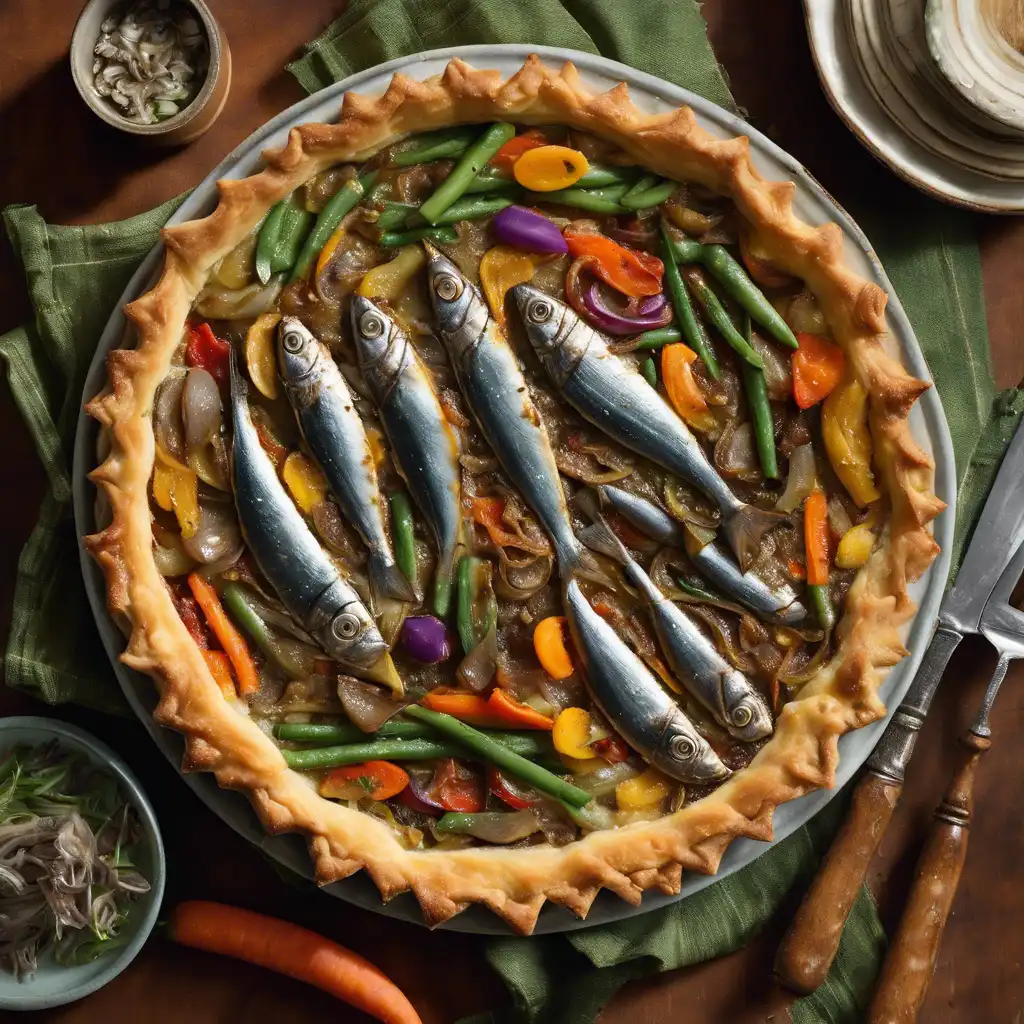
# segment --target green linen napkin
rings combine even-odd
[[[6,681],[54,703],[71,700],[114,709],[123,705],[90,620],[77,564],[77,544],[69,508],[70,451],[82,382],[103,324],[134,268],[157,239],[157,231],[181,199],[119,224],[74,228],[49,225],[30,207],[7,209],[5,228],[25,267],[37,322],[0,338],[12,388],[51,479],[40,520],[21,557],[6,665]],[[465,43],[519,42],[568,46],[608,56],[677,83],[729,108],[734,105],[706,37],[695,0],[358,0],[289,69],[311,92],[358,70],[416,51]],[[548,938],[495,940],[487,949],[488,959],[509,985],[516,1007],[535,1020],[589,1022],[625,980],[698,962],[742,946],[771,917],[790,888],[808,876],[843,807],[838,798],[826,812],[743,871],[680,903],[627,921]],[[994,399],[978,255],[969,217],[934,203],[907,189],[902,196],[900,225],[873,221],[869,210],[856,212],[885,264],[921,342],[944,403],[955,443],[960,494],[958,544],[971,523],[1024,403],[1015,391]],[[872,980],[885,937],[866,889],[858,901],[826,987],[793,1007],[796,1024],[853,1020]]]

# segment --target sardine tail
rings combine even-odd
[[[602,586],[615,589],[618,585],[614,579],[604,570],[591,552],[581,544],[577,542],[570,550],[559,549],[556,554],[559,574],[564,582],[576,577],[581,577]]]
[[[371,594],[375,607],[379,605],[381,599],[386,598],[407,602],[416,602],[416,594],[412,585],[396,564],[382,552],[369,555],[368,574]]]
[[[598,517],[592,524],[577,531],[577,535],[580,541],[588,548],[614,560],[621,565],[626,563],[628,559],[628,553],[620,541],[603,518]]]
[[[767,532],[788,518],[781,513],[764,510],[746,503],[728,520],[724,523],[723,529],[742,571],[746,572],[754,562],[760,549],[762,539]]]

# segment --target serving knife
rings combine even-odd
[[[868,761],[865,772],[854,791],[850,812],[831,846],[780,947],[775,962],[775,974],[784,985],[800,993],[811,993],[824,982],[838,949],[843,928],[871,862],[894,811],[903,786],[906,767],[948,661],[965,634],[977,633],[985,605],[1024,535],[1024,421],[1010,443],[981,514],[955,582],[942,601],[935,631],[910,689]]]

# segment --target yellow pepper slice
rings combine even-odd
[[[492,314],[503,327],[506,323],[505,308],[505,298],[507,291],[516,285],[531,281],[538,265],[536,257],[509,246],[496,246],[486,251],[479,264],[479,275],[484,294]]]
[[[880,497],[871,466],[872,442],[867,421],[867,393],[858,380],[849,380],[835,389],[825,400],[822,407],[822,434],[825,448],[832,466],[840,480],[859,507],[864,507]]]
[[[275,399],[279,394],[275,347],[275,331],[281,319],[281,314],[268,312],[262,314],[256,319],[247,332],[245,344],[245,357],[249,375],[255,387],[261,394],[270,399]]]
[[[540,192],[547,192],[572,187],[589,169],[589,162],[583,153],[568,147],[551,145],[531,149],[522,154],[513,165],[513,173],[517,182],[529,190]]]
[[[424,248],[418,245],[410,245],[401,249],[393,259],[386,263],[376,266],[365,274],[357,290],[358,295],[368,298],[381,298],[395,303],[402,295],[412,277],[425,265],[426,259]]]
[[[340,223],[322,248],[318,257],[314,280],[318,278],[331,259],[345,233],[345,229]]]
[[[645,772],[635,778],[624,781],[617,786],[615,792],[617,804],[620,810],[641,810],[655,808],[670,795],[673,785],[663,774],[649,767]]]
[[[199,527],[200,515],[198,497],[198,480],[196,472],[178,462],[157,443],[155,451],[154,475],[152,485],[154,498],[159,506],[166,511],[173,511],[178,521],[182,537],[188,539],[194,536]]]
[[[589,746],[591,731],[591,716],[587,710],[577,707],[568,707],[561,711],[555,721],[552,733],[552,740],[556,750],[561,754],[577,760],[588,760],[598,756]]]
[[[867,522],[851,527],[842,537],[838,546],[835,558],[836,566],[843,569],[854,569],[859,568],[865,564],[871,554],[876,538],[875,534]]]
[[[312,460],[300,452],[293,452],[286,459],[281,471],[282,479],[299,508],[306,514],[310,514],[315,507],[326,499],[327,483],[321,471]]]

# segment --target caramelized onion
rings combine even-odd
[[[189,451],[197,450],[207,445],[220,430],[223,422],[223,410],[219,387],[213,377],[205,368],[193,367],[187,372],[182,397],[182,415],[185,431],[186,444]]]
[[[496,629],[493,625],[482,641],[475,646],[459,665],[456,671],[456,675],[460,683],[471,690],[478,692],[486,688],[494,677],[498,662],[498,653]]]
[[[553,557],[545,554],[537,555],[524,562],[515,562],[508,558],[503,547],[498,550],[499,562],[498,578],[494,581],[495,594],[501,599],[515,602],[527,600],[547,584],[550,579],[553,568]]]
[[[231,565],[240,556],[242,549],[242,538],[233,507],[226,501],[206,501],[200,503],[200,520],[198,529],[192,537],[183,539],[183,547],[186,553],[196,561],[207,565],[226,562]]]
[[[739,425],[731,423],[725,427],[714,448],[714,463],[723,476],[748,482],[758,479],[761,475],[751,422],[747,421]]]
[[[785,490],[776,503],[776,510],[788,513],[795,511],[814,488],[816,481],[816,472],[814,451],[811,444],[808,443],[795,448],[790,458]]]
[[[195,561],[184,549],[180,535],[167,531],[163,531],[160,539],[154,538],[153,555],[158,571],[165,577],[175,577],[185,575],[192,571],[195,566]]]
[[[671,477],[666,479],[664,487],[664,495],[666,506],[673,517],[681,521],[695,524],[708,529],[715,529],[718,524],[717,515],[709,509],[707,504],[697,491]]]
[[[764,373],[769,399],[776,401],[785,401],[793,396],[793,383],[790,361],[777,346],[766,341],[756,332],[751,331],[751,344],[764,363]]]
[[[158,444],[169,454],[181,463],[185,463],[187,456],[184,428],[182,417],[182,398],[185,386],[186,373],[182,368],[174,367],[160,385],[157,391],[153,409],[153,419],[155,436]]]
[[[204,318],[227,320],[242,320],[256,317],[272,308],[281,294],[284,284],[284,275],[276,275],[265,285],[256,282],[240,289],[230,289],[216,283],[208,283],[200,293],[195,302],[194,311]]]
[[[780,312],[793,331],[824,335],[829,333],[828,323],[813,294],[805,289],[786,301]]]
[[[314,506],[311,517],[318,534],[330,551],[344,559],[347,565],[352,566],[361,565],[365,560],[365,553],[350,535],[337,506],[332,500],[328,499]]]
[[[572,478],[591,485],[611,483],[622,480],[634,471],[634,460],[632,456],[606,443],[592,441],[578,435],[571,435],[564,446],[558,446],[555,453],[557,466],[562,473]]]
[[[337,683],[338,696],[348,718],[361,730],[368,733],[374,732],[387,721],[402,710],[404,705],[394,700],[379,687],[361,681],[346,675],[339,675]]]

